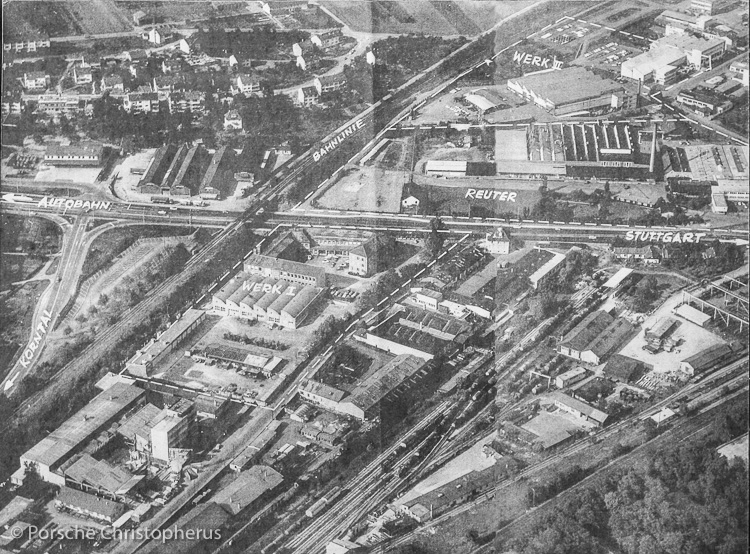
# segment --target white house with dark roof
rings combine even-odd
[[[323,31],[319,31],[311,36],[310,42],[314,45],[322,49],[330,48],[339,44],[342,38],[342,33],[340,28],[336,28]]]
[[[74,66],[73,73],[74,81],[76,85],[80,85],[94,82],[93,81],[93,75],[92,71],[90,67]]]
[[[318,104],[320,95],[315,87],[303,87],[298,90],[297,97],[296,101],[298,105],[305,107],[309,107]]]
[[[224,117],[224,121],[223,125],[225,130],[237,130],[241,131],[243,128],[243,122],[241,116],[237,110],[231,110],[226,113]]]
[[[122,77],[116,74],[103,77],[100,82],[101,88],[101,92],[110,91],[117,93],[118,92],[124,92],[124,83]]]
[[[319,95],[330,92],[336,91],[346,87],[347,81],[345,74],[341,72],[333,75],[327,75],[316,77],[314,81],[314,85]]]
[[[233,80],[232,87],[232,91],[234,94],[241,93],[247,95],[261,92],[261,84],[258,76],[244,73],[240,73]]]
[[[145,93],[131,93],[126,95],[123,100],[123,109],[129,113],[137,114],[140,113],[158,113],[159,109],[159,100],[158,95],[154,92],[147,92]]]
[[[39,90],[46,89],[50,83],[50,76],[42,71],[31,71],[33,72],[24,73],[23,78],[23,87],[29,90]]]

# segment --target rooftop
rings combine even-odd
[[[322,397],[334,402],[339,402],[346,394],[345,392],[335,388],[313,380],[308,380],[299,388],[302,390],[311,394]]]
[[[725,343],[722,343],[713,345],[683,360],[682,363],[689,364],[694,370],[701,370],[708,367],[721,358],[731,353],[730,347]]]
[[[91,141],[87,142],[76,143],[64,146],[59,143],[49,143],[45,153],[46,157],[96,157],[101,157],[103,149],[103,144],[96,142]]]
[[[605,376],[621,381],[626,382],[633,381],[642,367],[643,363],[633,358],[619,354],[614,354],[607,362],[603,370]]]
[[[272,490],[283,482],[283,476],[271,467],[260,465],[256,465],[240,473],[235,480],[217,493],[213,499],[214,503],[221,506],[233,515],[237,514],[255,501],[268,491]]]
[[[282,272],[282,278],[284,273],[306,275],[314,278],[319,282],[324,282],[325,276],[325,268],[314,266],[303,263],[287,260],[274,258],[258,254],[255,254],[246,260],[244,265],[246,269],[256,267],[254,268],[270,269]]]
[[[554,401],[558,402],[575,410],[600,423],[604,423],[608,416],[607,414],[582,401],[561,392],[554,392],[550,394],[550,398]]]
[[[397,356],[365,378],[351,393],[351,395],[344,400],[351,403],[366,412],[376,405],[385,397],[405,381],[413,376],[425,366],[427,362],[423,359],[409,354]]]
[[[125,506],[121,503],[109,500],[71,488],[63,486],[60,492],[56,498],[56,501],[66,505],[80,508],[85,511],[102,515],[114,520],[125,511]]]
[[[622,85],[610,79],[602,78],[582,67],[569,67],[564,69],[529,75],[511,80],[532,91],[538,96],[542,97],[559,106],[586,98],[595,98],[607,93],[619,92],[625,89]]]
[[[118,494],[133,477],[129,472],[119,467],[110,464],[103,460],[97,460],[88,454],[84,454],[63,471],[65,476],[79,483],[86,483],[95,488],[104,490],[112,494]]]
[[[145,391],[131,384],[117,383],[107,390],[102,392],[95,397],[84,407],[68,419],[59,427],[25,453],[21,458],[53,468],[67,460],[82,443],[90,439],[122,412],[145,395]]]
[[[587,316],[566,335],[560,345],[566,346],[573,350],[581,352],[609,325],[615,320],[608,312],[597,310]]]
[[[155,405],[148,403],[131,416],[117,429],[117,433],[123,436],[128,441],[135,441],[136,436],[146,437],[150,436],[150,430],[162,419],[166,417],[166,413]]]

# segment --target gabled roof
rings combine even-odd
[[[95,496],[78,490],[63,486],[55,500],[65,505],[76,507],[88,512],[99,514],[114,520],[125,511],[125,506],[120,503]]]

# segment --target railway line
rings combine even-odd
[[[384,554],[394,548],[408,544],[413,540],[418,533],[423,533],[428,529],[445,522],[490,500],[505,487],[516,481],[529,478],[535,473],[551,466],[570,456],[577,454],[591,446],[591,441],[583,440],[561,450],[553,456],[537,464],[530,466],[523,471],[513,481],[506,479],[500,482],[491,490],[480,495],[476,499],[453,508],[424,524],[415,530],[376,547],[370,551],[379,554]],[[594,436],[597,443],[604,439],[615,435],[628,426],[634,425],[652,416],[687,392],[698,390],[699,383],[693,382],[681,390],[667,397],[636,417],[624,420],[612,426],[600,431]],[[723,395],[718,398],[712,398],[716,391],[709,391],[699,392],[696,398],[710,399],[711,403],[702,407],[698,413],[705,413],[731,398],[748,390],[748,375],[744,373],[733,377],[728,383],[737,387],[728,395]],[[706,379],[707,381],[719,378],[747,365],[746,356],[717,370]]]

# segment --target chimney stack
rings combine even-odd
[[[657,130],[658,126],[656,122],[654,122],[654,126],[652,136],[652,140],[650,161],[649,170],[651,174],[653,174],[655,165],[656,150],[657,134]]]

